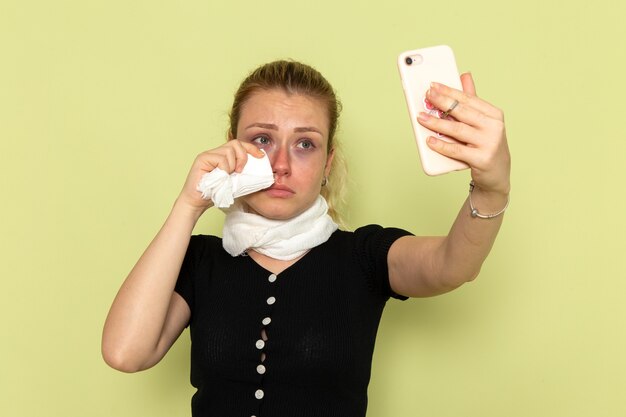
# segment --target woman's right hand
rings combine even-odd
[[[205,200],[201,197],[201,193],[197,191],[197,187],[203,175],[210,172],[215,168],[219,168],[229,174],[235,172],[241,172],[247,161],[248,154],[258,158],[265,156],[255,145],[237,140],[238,139],[232,139],[220,147],[200,153],[196,158],[190,170],[182,190],[176,202],[182,204],[200,214],[214,205],[210,199]]]
[[[197,156],[188,175],[184,186],[165,223],[123,283],[111,307],[105,323],[102,340],[102,353],[106,362],[114,368],[126,372],[133,372],[149,368],[161,360],[188,323],[191,312],[186,302],[174,289],[195,224],[202,213],[213,204],[210,200],[204,200],[196,188],[202,176],[218,167],[228,173],[241,172],[247,161],[248,153],[256,157],[262,157],[263,153],[254,145],[230,139],[226,144]]]

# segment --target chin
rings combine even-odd
[[[283,199],[269,198],[262,198],[265,196],[256,196],[244,200],[250,213],[255,213],[268,219],[275,220],[287,220],[295,217],[305,211],[309,207],[297,207],[296,202]]]

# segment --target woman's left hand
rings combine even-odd
[[[419,123],[431,130],[455,139],[462,143],[452,143],[432,137],[428,138],[428,144],[431,149],[445,156],[467,163],[471,169],[471,175],[475,185],[483,191],[508,194],[510,189],[510,156],[506,136],[503,112],[498,108],[476,96],[474,83],[470,73],[463,73],[461,77],[463,92],[434,82],[425,97],[436,107],[440,109],[449,109],[455,100],[459,102],[446,119],[440,119],[422,112],[418,118]]]

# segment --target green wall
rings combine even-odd
[[[403,50],[445,43],[454,47],[460,69],[473,71],[479,95],[505,109],[513,164],[511,205],[497,243],[478,280],[446,296],[389,303],[381,324],[373,368],[368,416],[482,417],[487,416],[615,417],[626,415],[626,361],[624,236],[626,232],[624,97],[626,93],[625,7],[616,1],[575,2],[431,1],[340,2],[335,0],[242,2],[180,1],[48,1],[2,0],[0,7],[0,256],[2,340],[0,344],[0,416],[188,416],[190,396],[187,330],[161,364],[142,374],[126,375],[109,369],[100,357],[100,334],[106,313],[120,283],[164,220],[196,154],[224,141],[228,106],[239,80],[256,65],[277,58],[295,58],[314,65],[332,81],[345,105],[340,134],[348,154],[352,182],[348,218],[353,227],[368,223],[402,227],[419,234],[445,234],[467,193],[468,172],[430,179],[421,172],[395,64],[396,55]],[[220,234],[222,215],[208,212],[196,231]]]

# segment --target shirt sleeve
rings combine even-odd
[[[201,256],[202,250],[202,241],[201,236],[192,236],[187,249],[174,290],[186,301],[193,315],[194,303],[194,276],[196,273]]]
[[[369,225],[360,228],[355,231],[356,242],[355,247],[355,254],[364,271],[369,287],[372,291],[387,297],[392,297],[401,300],[406,300],[408,297],[397,294],[393,292],[390,286],[388,271],[387,256],[391,246],[398,238],[412,234],[406,230],[395,228],[384,228],[378,225]]]

